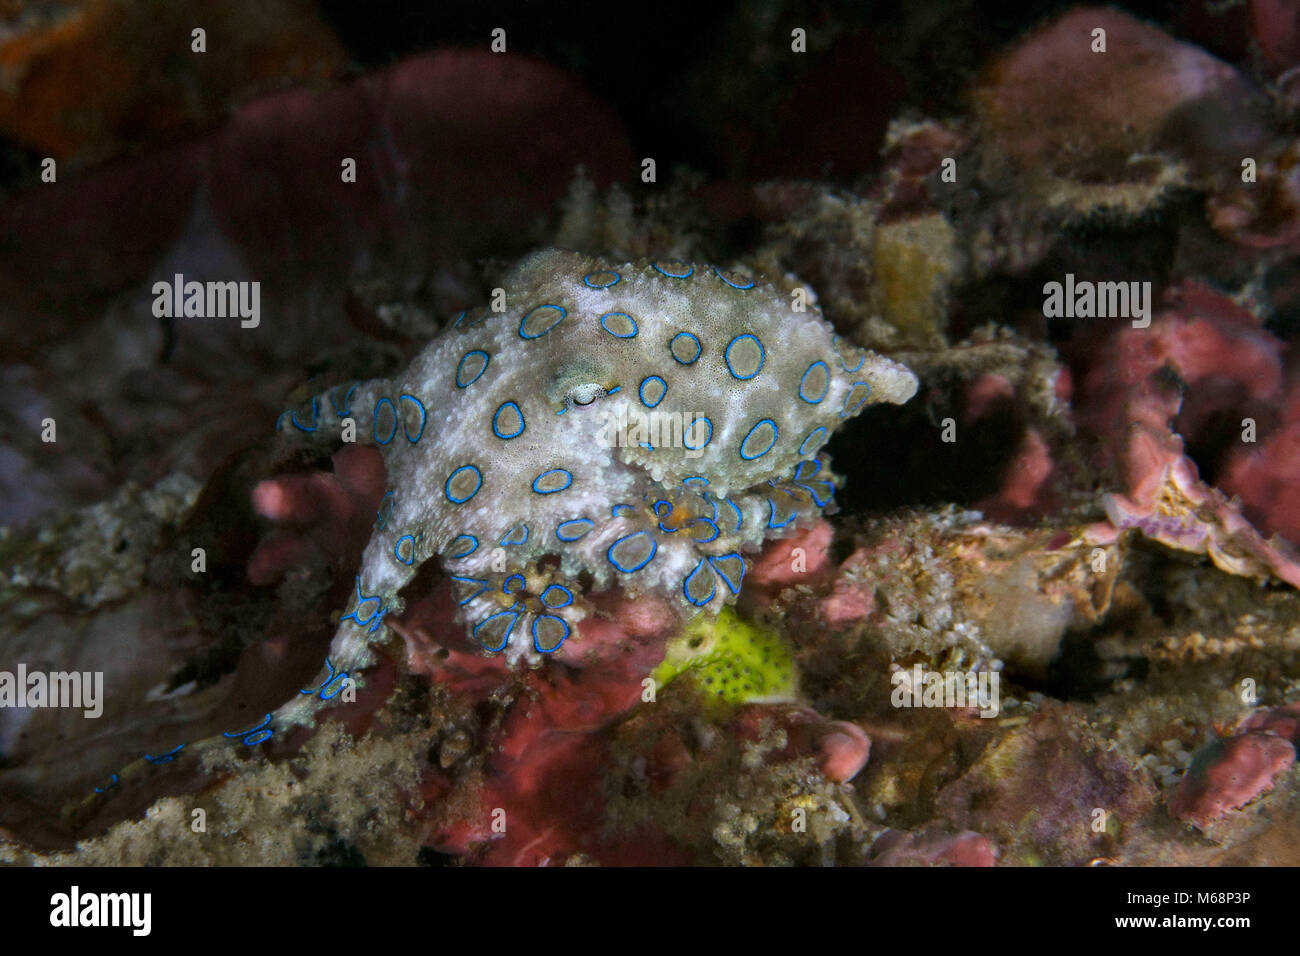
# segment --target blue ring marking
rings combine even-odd
[[[692,333],[685,331],[681,331],[672,337],[669,344],[670,349],[670,353],[675,361],[682,365],[690,365],[699,359],[702,352],[702,344],[699,338]],[[692,341],[695,347],[695,353],[690,359],[684,360],[678,357],[675,347],[675,342],[684,337]]]
[[[509,595],[518,591],[522,591],[526,585],[526,581],[523,575],[516,573],[507,577],[503,583],[502,589],[504,594]],[[517,585],[513,590],[511,587],[511,581],[518,581]]]
[[[550,584],[543,591],[540,596],[541,602],[547,607],[553,609],[559,609],[569,606],[573,601],[573,593],[566,586],[555,584]],[[548,600],[547,596],[553,590],[562,592],[562,598]],[[562,603],[552,603],[558,601]]]
[[[337,416],[342,417],[347,417],[350,413],[350,407],[352,396],[357,387],[357,383],[351,383],[348,388],[348,392],[344,398],[344,405],[341,409],[336,398],[338,390],[345,386],[340,385],[331,390],[329,394],[331,403]]]
[[[462,576],[450,575],[451,580],[464,583],[480,585],[479,589],[469,596],[458,602],[458,606],[465,606],[488,589],[488,582],[483,579],[478,579]]]
[[[769,507],[769,514],[768,527],[774,529],[780,529],[785,527],[797,518],[797,511],[792,509],[783,522],[777,520],[777,507],[775,502],[770,496],[767,500]]]
[[[711,420],[704,416],[699,416],[694,418],[689,427],[684,428],[682,438],[684,447],[689,450],[700,450],[706,447],[711,441],[713,434],[713,426]],[[697,445],[690,444],[687,438],[688,433],[693,432],[696,424],[702,421],[708,425],[708,435],[703,442]]]
[[[683,594],[688,602],[698,607],[708,604],[714,597],[716,593],[716,581],[706,559],[701,559],[694,569],[683,579]],[[692,597],[692,583],[700,574],[708,572],[709,590],[707,596],[700,599]]]
[[[751,279],[747,285],[740,285],[732,281],[719,270],[717,266],[712,266],[713,270],[719,279],[734,289],[745,291],[754,288],[755,284],[755,280]]]
[[[770,451],[775,444],[779,436],[779,431],[774,421],[770,419],[763,419],[753,425],[741,443],[739,453],[741,458],[748,461],[761,457]],[[746,447],[750,439],[754,435],[755,431],[766,424],[772,427],[772,439],[763,450],[752,454],[746,454]]]
[[[625,503],[617,503],[612,506],[611,513],[612,517],[617,518],[621,516],[619,510],[620,508],[627,509],[627,514],[631,515],[635,514],[635,510],[633,506]]]
[[[263,728],[245,736],[240,742],[247,746],[255,746],[266,741],[273,735],[273,731],[268,728]]]
[[[647,442],[639,442],[638,445],[643,448],[650,451],[654,451],[655,450],[654,446]]]
[[[318,696],[322,700],[330,700],[337,696],[344,688],[347,684],[350,678],[349,672],[341,671],[330,679],[321,689]],[[331,692],[327,691],[338,681],[338,687]]]
[[[247,730],[236,730],[232,735],[230,731],[222,731],[220,736],[229,737],[241,737],[250,735],[254,731],[263,730],[270,722],[270,715],[269,713]],[[314,691],[303,691],[303,693],[317,693]],[[333,666],[329,670],[334,671]]]
[[[395,496],[392,490],[386,492],[385,496],[381,499],[380,510],[376,512],[376,528],[382,531],[386,526],[387,520],[391,516],[394,505],[389,499]],[[385,503],[387,503],[387,513],[383,510]]]
[[[421,401],[414,396],[407,393],[399,394],[399,402],[405,400],[409,401],[415,404],[420,411],[421,421],[419,430],[413,439],[410,434],[405,421],[403,421],[403,428],[405,436],[409,443],[413,444],[418,442],[422,436],[427,422],[427,413],[425,407]]]
[[[680,265],[680,267],[685,267],[686,271],[681,273],[673,272],[669,272],[657,263],[650,263],[650,268],[661,275],[670,278],[689,278],[695,275],[695,266],[688,263],[674,263],[670,259],[668,265]]]
[[[468,314],[469,310],[467,309],[461,312],[452,323],[452,328],[456,328],[460,326],[462,322]]]
[[[525,314],[520,323],[519,332],[520,337],[526,340],[533,340],[541,337],[552,329],[567,316],[567,310],[563,307],[551,304],[543,304],[535,307]],[[560,314],[544,328],[534,334],[525,333],[525,327],[531,318],[543,310],[553,310]]]
[[[657,517],[663,519],[672,513],[673,509],[672,503],[665,499],[659,499],[652,505],[652,509]],[[660,511],[661,504],[667,506],[667,511]]]
[[[376,403],[373,412],[372,435],[377,444],[384,445],[390,443],[395,436],[397,431],[399,417],[396,406],[389,397],[383,396]],[[381,441],[378,437],[378,418],[380,409],[386,402],[393,413],[393,420],[392,429],[387,439]]]
[[[394,551],[395,559],[400,563],[410,566],[414,565],[415,555],[415,539],[413,535],[407,534],[398,538],[394,546]],[[401,542],[409,539],[411,543],[410,555],[409,559],[403,559],[400,553]]]
[[[468,541],[468,549],[461,551],[454,551],[449,553],[448,557],[454,559],[461,559],[467,557],[475,552],[479,546],[479,541],[475,536],[468,534],[460,534],[451,540],[446,547],[450,549],[456,546],[457,542]]]
[[[815,445],[819,444],[826,436],[827,432],[826,428],[819,426],[808,433],[801,443],[797,452],[801,457],[810,453],[810,444]]]
[[[455,504],[462,504],[472,499],[482,487],[482,474],[476,466],[468,464],[455,469],[448,477],[444,485],[444,493],[448,500]],[[471,472],[478,478],[473,490],[463,497],[459,498],[453,496],[450,490],[450,484],[460,474],[467,471]]]
[[[733,338],[724,351],[724,360],[731,374],[739,380],[746,381],[755,377],[761,370],[765,361],[765,349],[760,339],[751,333],[744,333]],[[751,339],[758,345],[760,352],[758,364],[754,371],[748,375],[740,375],[732,365],[730,357],[731,349],[744,339]]]
[[[668,387],[666,381],[661,377],[657,375],[648,375],[640,384],[638,391],[639,397],[643,405],[652,409],[658,406],[666,396]],[[658,398],[653,402],[647,401],[645,393],[646,387],[648,383],[658,383],[662,388]]]
[[[340,621],[352,618],[359,626],[365,626],[374,622],[383,609],[382,599],[377,595],[367,596],[363,595],[360,589],[360,579],[358,574],[355,578],[358,603],[352,612],[341,617]],[[362,606],[369,601],[375,601],[379,606],[375,611],[363,619],[358,615]]]
[[[172,750],[164,754],[154,757],[145,752],[144,757],[150,764],[155,765],[171,762],[174,758],[186,745],[182,743]]]
[[[649,532],[639,531],[618,539],[612,543],[607,551],[607,559],[617,570],[623,573],[633,573],[642,569],[654,558],[657,552],[657,542],[650,536]],[[625,568],[618,563],[613,554],[614,548],[637,537],[646,537],[650,542],[650,550],[646,557],[633,567]]]
[[[483,350],[470,350],[465,353],[458,363],[455,378],[457,388],[465,388],[477,381],[487,369],[490,364],[491,356]],[[483,364],[480,370],[465,381],[465,363],[472,356],[482,356]]]
[[[555,533],[558,540],[565,543],[571,543],[579,540],[594,528],[594,522],[584,517],[574,518],[557,523]],[[570,530],[570,526],[581,526],[581,529],[575,532]]]
[[[743,579],[745,571],[744,560],[739,554],[734,552],[729,554],[715,557],[711,556],[707,559],[714,570],[723,580],[734,595],[738,595]],[[722,562],[733,560],[739,564],[738,573],[734,582],[725,569],[721,566]]]
[[[833,484],[828,481],[822,480],[817,480],[811,483],[796,483],[797,486],[809,492],[816,504],[820,507],[824,508],[833,499],[834,489]],[[814,485],[820,485],[825,487],[824,491],[820,496]]]
[[[503,650],[508,644],[519,616],[518,612],[513,610],[504,610],[493,614],[481,621],[472,628],[472,635],[484,649],[494,653]],[[490,646],[477,637],[480,630],[494,620],[504,616],[509,616],[510,623],[500,644],[496,646]]]
[[[509,440],[517,437],[523,433],[526,427],[526,422],[521,410],[517,403],[513,401],[503,402],[494,413],[492,421],[492,430],[495,436],[504,440]],[[499,416],[509,408],[513,408],[519,419],[518,429],[509,434],[503,433],[499,426]]]
[[[110,778],[110,782],[108,787],[96,787],[94,790],[95,793],[101,793],[118,785],[120,781],[119,775],[117,773],[113,773]]]
[[[319,412],[318,401],[318,397],[313,397],[312,402],[312,420],[311,427],[306,427],[299,423],[296,416],[296,411],[291,412],[291,423],[302,432],[309,433],[314,432],[318,425],[318,418]]]
[[[736,530],[738,531],[743,524],[743,512],[735,502],[730,499],[722,499],[721,503],[730,506],[735,514],[736,522]]]
[[[534,646],[538,653],[553,653],[562,645],[571,633],[568,623],[558,616],[554,615],[540,615],[533,620],[532,629]],[[550,648],[542,648],[538,632],[538,625],[543,620],[552,620],[558,622],[564,629],[564,636]]]
[[[510,528],[498,543],[503,546],[509,546],[522,545],[526,543],[529,537],[530,531],[529,527],[526,523],[520,522]],[[512,536],[522,529],[523,535],[519,540],[510,540]]]
[[[858,364],[850,368],[845,360],[839,346],[843,340],[841,336],[835,335],[832,343],[841,362],[842,367],[848,372],[854,372],[860,369],[864,363],[866,358],[866,351],[861,349]],[[850,346],[850,348],[856,348],[856,346]]]
[[[821,471],[821,462],[817,459],[807,459],[797,464],[792,478],[793,481],[798,482],[815,476]],[[804,473],[805,466],[811,466],[813,470],[807,474]]]
[[[820,359],[810,365],[801,378],[798,393],[800,398],[808,404],[817,404],[824,400],[829,389],[831,375],[828,364]],[[805,385],[807,377],[817,366],[821,366],[826,375],[825,385],[818,397],[812,398],[805,394]]]
[[[684,486],[697,484],[702,487],[709,485],[709,480],[702,476],[690,476],[682,479],[681,484]]]
[[[846,394],[844,408],[841,414],[840,418],[846,418],[860,410],[870,396],[872,390],[869,383],[861,381],[855,381],[851,386],[849,392]],[[849,407],[850,401],[860,385],[864,388],[865,392],[859,400],[854,404],[852,408]]]
[[[605,394],[606,397],[615,394],[621,390],[621,386],[616,386],[613,388],[608,390]]]
[[[553,468],[538,475],[532,483],[532,489],[535,493],[545,495],[558,493],[568,489],[573,481],[573,474],[563,468]],[[550,475],[563,475],[564,483],[558,487],[550,488],[538,488],[539,483]]]
[[[317,688],[301,689],[299,694],[308,695],[313,695],[324,688],[335,676],[335,670],[329,657],[327,655],[325,662],[329,673],[326,679],[322,683],[321,687]],[[227,734],[227,736],[239,736],[249,731],[245,731],[238,734]],[[270,713],[266,716],[269,720]]]
[[[223,736],[227,738],[246,738],[260,731],[266,730],[270,723],[273,714],[269,712],[264,715],[264,719],[253,727],[246,730],[235,732],[223,732]],[[304,690],[303,693],[314,693],[314,691],[310,692]],[[268,731],[268,738],[271,733]]]
[[[610,334],[618,338],[625,339],[634,338],[638,333],[639,329],[635,319],[627,313],[623,312],[614,311],[603,314],[600,319],[601,327]],[[631,325],[631,332],[626,334],[619,333],[610,328],[606,321],[612,316],[623,316]]]
[[[588,287],[596,289],[604,289],[609,288],[621,281],[621,275],[613,270],[602,270],[589,273],[582,280]],[[597,276],[601,277],[613,275],[612,281],[601,283],[592,281],[592,276]]]
[[[695,542],[699,544],[709,543],[716,539],[720,536],[721,532],[718,526],[714,520],[700,516],[687,523],[687,528],[700,522],[708,525],[712,530],[712,535],[707,538],[703,538],[695,537]]]

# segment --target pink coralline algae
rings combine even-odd
[[[286,476],[262,481],[252,491],[252,505],[258,514],[276,525],[248,560],[248,579],[257,586],[274,583],[286,570],[317,562],[339,567],[364,543],[385,490],[383,463],[375,450],[357,446],[346,446],[333,456],[334,471]]]
[[[661,828],[642,822],[629,833],[610,833],[603,826],[610,788],[606,778],[619,725],[634,715],[666,705],[645,705],[646,675],[663,656],[665,640],[681,625],[673,606],[644,598],[629,601],[615,592],[592,597],[601,612],[579,623],[568,654],[559,653],[544,667],[519,676],[501,659],[478,656],[456,621],[456,605],[446,581],[413,602],[390,626],[404,640],[407,668],[446,689],[459,706],[473,707],[506,694],[516,702],[496,732],[480,779],[457,780],[436,767],[428,772],[422,791],[428,845],[440,852],[464,856],[481,865],[553,865],[574,858],[610,865],[684,863],[695,860],[698,852],[670,842]],[[809,758],[828,782],[844,782],[858,775],[870,758],[871,739],[853,722],[832,720],[803,705],[749,705],[726,717],[722,733],[731,740],[759,743],[778,730],[783,742],[764,757],[774,767]],[[663,726],[646,752],[644,771],[652,787],[661,790],[687,785],[696,763],[676,727]],[[811,565],[823,566],[829,537],[823,521],[788,540],[773,542],[755,564],[772,568],[786,568],[792,547],[806,547]],[[447,814],[438,808],[467,802],[471,812]],[[500,810],[509,826],[493,830],[493,812]]]
[[[1237,70],[1193,45],[1176,40],[1160,30],[1118,10],[1079,6],[1032,32],[993,65],[976,95],[993,149],[989,157],[1031,180],[1045,174],[1071,181],[1113,184],[1150,174],[1142,165],[1130,163],[1130,157],[1186,145],[1173,127],[1197,103],[1201,111],[1237,110],[1240,122],[1253,94],[1249,83]],[[1105,43],[1104,55],[1093,47]],[[1096,33],[1104,30],[1104,42]]]
[[[1241,512],[1240,506],[1201,480],[1196,464],[1186,455],[1184,439],[1173,429],[1186,402],[1200,390],[1228,386],[1265,407],[1282,400],[1284,383],[1280,344],[1250,312],[1195,283],[1181,288],[1170,309],[1158,315],[1147,329],[1125,328],[1114,335],[1102,349],[1083,383],[1078,424],[1107,440],[1102,450],[1124,473],[1125,492],[1104,498],[1108,514],[1116,529],[1134,529],[1173,548],[1208,555],[1219,567],[1234,573],[1259,576],[1271,574],[1300,587],[1300,564],[1286,542],[1265,540]]]
[[[1280,534],[1292,542],[1300,542],[1300,481],[1295,480],[1300,471],[1300,380],[1291,384],[1285,398],[1281,400],[1280,420],[1271,432],[1261,436],[1258,446],[1246,446],[1233,453],[1219,482],[1222,490],[1240,497],[1244,513],[1261,529]]]
[[[1176,791],[1168,800],[1167,807],[1173,816],[1204,829],[1228,816],[1230,811],[1241,809],[1276,786],[1280,775],[1291,769],[1296,759],[1295,745],[1300,742],[1300,703],[1294,702],[1277,707],[1256,709],[1240,722],[1234,735],[1214,741],[1198,753]]]
[[[860,726],[847,721],[838,721],[830,724],[820,743],[822,759],[821,768],[827,779],[841,782],[852,780],[866,765],[870,755],[870,739]]]
[[[871,865],[876,866],[932,866],[991,867],[997,864],[997,851],[987,837],[972,831],[963,831],[952,835],[930,830],[914,833],[890,830],[881,835],[871,847]]]
[[[830,523],[822,519],[798,531],[791,537],[774,542],[766,549],[749,573],[749,583],[764,588],[796,584],[812,584],[822,578],[829,565],[829,547],[834,533]]]
[[[1205,828],[1232,810],[1240,808],[1273,788],[1277,777],[1295,763],[1295,749],[1287,739],[1267,733],[1250,732],[1212,744],[1199,754],[1176,793],[1168,802],[1169,812],[1177,818]]]

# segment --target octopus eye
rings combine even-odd
[[[566,394],[565,399],[566,407],[581,406],[589,406],[604,396],[618,392],[618,388],[607,389],[602,385],[594,383],[586,383],[572,387]]]

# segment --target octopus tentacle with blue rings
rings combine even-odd
[[[835,429],[872,402],[906,403],[918,382],[905,366],[843,342],[812,305],[797,312],[788,294],[750,275],[703,265],[664,261],[610,263],[572,252],[548,249],[524,259],[505,282],[506,310],[464,312],[395,378],[335,389],[313,401],[310,412],[284,414],[276,427],[284,433],[333,438],[346,417],[383,452],[390,489],[364,554],[352,598],[335,634],[323,688],[369,664],[386,615],[401,610],[400,592],[426,560],[436,558],[455,584],[466,632],[487,652],[533,661],[570,641],[587,610],[584,594],[617,587],[627,596],[669,595],[687,615],[716,612],[739,595],[748,561],[765,539],[790,533],[798,522],[832,507],[837,482],[820,450]],[[270,716],[265,728],[309,720],[324,698],[307,693]]]

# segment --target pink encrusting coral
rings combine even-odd
[[[829,548],[833,535],[833,527],[824,519],[820,519],[789,537],[772,542],[754,564],[748,575],[748,583],[765,589],[794,584],[812,584],[824,577],[829,564]]]
[[[1295,763],[1295,749],[1286,739],[1265,733],[1247,733],[1211,745],[1199,755],[1177,792],[1168,803],[1169,811],[1176,817],[1204,828],[1223,817],[1227,812],[1244,806],[1273,787],[1278,776]]]
[[[879,837],[871,848],[871,865],[876,866],[934,866],[987,867],[996,866],[997,851],[987,837],[972,831],[949,834],[933,830],[927,830],[916,833],[888,830]]]
[[[1239,723],[1235,735],[1213,741],[1198,753],[1176,791],[1166,803],[1172,816],[1204,829],[1227,816],[1230,811],[1242,808],[1275,787],[1279,776],[1291,768],[1296,760],[1295,744],[1300,743],[1300,703],[1294,702],[1282,706],[1255,710]]]
[[[1184,440],[1172,427],[1185,401],[1184,393],[1227,381],[1252,400],[1267,405],[1280,403],[1285,392],[1281,344],[1251,312],[1197,283],[1190,282],[1177,289],[1168,308],[1153,319],[1149,328],[1123,328],[1105,341],[1085,377],[1078,407],[1079,426],[1103,439],[1102,454],[1124,474],[1125,491],[1104,498],[1110,521],[1121,530],[1132,528],[1173,548],[1208,555],[1218,566],[1233,573],[1257,576],[1271,574],[1300,587],[1300,563],[1285,542],[1265,540],[1243,515],[1238,505],[1201,480],[1196,464],[1187,456]]]
[[[1300,412],[1300,380],[1293,382],[1281,403],[1281,419],[1271,432],[1261,436],[1258,446],[1246,446],[1234,452],[1225,467],[1219,483],[1223,490],[1241,498],[1244,512],[1262,529],[1280,534],[1292,542],[1300,542]]]

